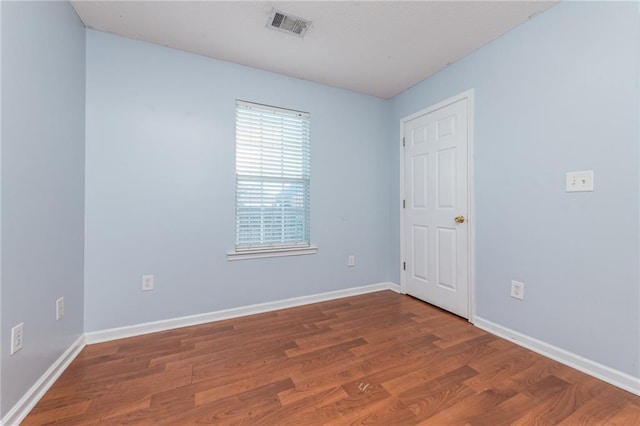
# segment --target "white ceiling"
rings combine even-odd
[[[390,98],[440,70],[520,24],[554,5],[556,1],[357,1],[117,1],[113,0],[95,1],[76,0],[71,3],[87,27],[257,68],[384,98]],[[273,7],[282,11],[313,21],[304,38],[267,28],[267,22]]]

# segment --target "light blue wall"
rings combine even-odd
[[[2,240],[2,235],[1,231],[2,227],[2,223],[1,219],[2,215],[1,191],[2,185],[2,163],[1,159],[2,145],[2,101],[1,103],[2,95],[2,56],[1,52],[2,40],[2,3],[0,0],[0,243]],[[3,351],[3,341],[6,336],[3,332],[2,321],[2,316],[1,312],[2,308],[2,263],[1,242],[0,245],[0,401],[2,401],[2,364],[1,359]],[[2,419],[3,415],[1,404],[0,405],[0,419]]]
[[[87,34],[85,317],[86,332],[249,305],[387,281],[390,275],[389,181],[391,165],[388,158],[389,104],[383,100],[90,30]],[[312,125],[311,240],[320,250],[314,255],[228,262],[226,254],[234,248],[234,209],[235,103],[236,98],[310,112]],[[141,275],[155,274],[155,291],[141,292]],[[347,268],[347,256],[356,255],[356,268]]]
[[[393,145],[397,146],[400,118],[466,90],[475,88],[475,113],[476,291],[477,315],[483,318],[640,378],[639,209],[639,86],[640,24],[637,3],[579,3],[562,3],[393,99],[392,106]],[[588,169],[595,170],[595,193],[565,193],[564,172]],[[393,259],[399,259],[399,209],[391,206]],[[526,299],[522,302],[508,297],[511,279],[524,281]],[[399,197],[399,153],[393,149],[392,200]],[[398,272],[392,278],[399,281]]]
[[[0,417],[4,415],[52,364],[83,333],[83,237],[85,30],[72,7],[66,2],[2,2],[1,46],[2,68],[1,188],[2,268],[1,332],[2,350],[0,354],[2,368]],[[24,348],[13,356],[9,355],[10,328],[24,321]],[[55,321],[55,299],[65,296],[66,315],[59,321]]]

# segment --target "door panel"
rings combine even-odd
[[[412,184],[413,195],[412,200],[413,204],[413,208],[428,208],[428,189],[427,185],[428,155],[418,155],[413,158],[412,168],[413,166],[412,177],[413,186]]]
[[[457,259],[456,240],[456,229],[446,228],[439,227],[438,230],[438,236],[437,243],[438,251],[437,256],[438,262],[438,268],[437,272],[438,280],[438,285],[450,290],[456,291],[456,263]]]
[[[413,228],[413,233],[412,237],[413,241],[413,261],[411,262],[413,267],[413,278],[427,282],[428,282],[428,265],[426,261],[428,257],[427,255],[428,249],[428,227],[424,226],[416,225]]]
[[[454,208],[456,199],[456,187],[455,189],[457,169],[456,168],[456,148],[448,148],[437,153],[437,164],[438,174],[437,178],[438,186],[438,206],[440,209],[447,208]],[[425,182],[425,187],[427,186]]]
[[[469,312],[468,275],[468,187],[468,109],[468,99],[464,98],[417,117],[404,123],[405,146],[404,150],[405,180],[405,198],[403,242],[408,263],[404,278],[407,293],[464,317],[468,317]],[[455,218],[463,215],[465,222],[457,223]]]

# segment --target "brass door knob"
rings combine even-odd
[[[458,217],[454,217],[456,218],[454,219],[456,223],[460,224],[465,222],[465,217],[463,216],[456,216]]]

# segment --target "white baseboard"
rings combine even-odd
[[[261,313],[336,299],[385,290],[400,292],[400,286],[390,281],[376,284],[293,298],[218,311],[133,325],[85,333],[85,340],[87,344],[92,344],[157,332],[216,321]]]
[[[474,325],[486,331],[509,340],[519,345],[576,369],[620,388],[640,396],[640,378],[633,376],[557,347],[476,316],[473,321]]]
[[[14,406],[5,416],[0,422],[1,425],[19,425],[44,395],[77,356],[85,346],[84,336],[80,336],[50,367],[36,382]]]

